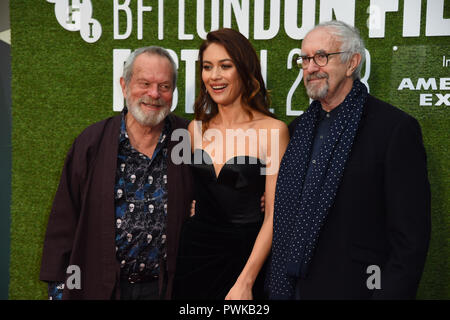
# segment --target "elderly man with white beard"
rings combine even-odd
[[[307,33],[302,43],[301,54],[298,62],[302,69],[307,94],[313,101],[305,113],[293,121],[289,127],[291,139],[281,164],[277,183],[274,216],[274,230],[269,287],[272,299],[411,299],[415,297],[425,262],[430,235],[430,190],[427,174],[426,156],[419,124],[414,118],[397,108],[370,95],[366,87],[359,79],[365,53],[364,43],[356,29],[340,21],[331,21],[320,24]]]
[[[176,142],[170,140],[173,130],[187,127],[188,121],[171,114],[170,109],[177,78],[176,65],[167,51],[159,47],[152,46],[135,50],[126,61],[120,82],[127,106],[121,114],[107,119],[90,126],[77,137],[68,153],[50,215],[44,245],[40,279],[49,283],[49,299],[161,299],[170,297],[181,224],[188,215],[192,198],[190,168],[186,165],[175,165],[170,158],[171,151]],[[69,283],[68,278],[78,275],[78,284]],[[74,276],[68,270],[76,270],[80,273]]]

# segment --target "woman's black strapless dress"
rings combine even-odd
[[[264,215],[261,211],[260,201],[265,189],[265,175],[261,174],[261,170],[264,166],[257,158],[248,156],[240,156],[229,159],[222,168],[217,178],[211,159],[206,151],[199,149],[195,149],[193,157],[192,171],[194,180],[196,205],[195,215],[187,220],[184,225],[181,233],[173,295],[173,299],[194,299],[223,300],[237,279],[248,259],[263,221]],[[253,287],[253,299],[264,299],[263,286],[265,271],[263,267]]]

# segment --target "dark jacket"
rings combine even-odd
[[[67,274],[68,265],[75,265],[80,268],[81,278],[81,289],[68,289],[66,284],[63,293],[63,299],[104,299],[119,298],[118,284],[120,269],[115,252],[115,233],[114,188],[121,117],[119,115],[99,122],[87,128],[76,139],[68,153],[50,215],[44,244],[40,280],[62,282],[71,274]],[[168,170],[167,264],[168,288],[166,297],[170,297],[173,278],[175,269],[180,229],[183,221],[189,214],[192,192],[190,168],[186,165],[176,165],[169,159]],[[168,116],[172,130],[179,128],[187,128],[188,121],[172,114]],[[177,141],[169,141],[169,156]]]
[[[367,99],[354,143],[334,202],[321,230],[316,249],[309,268],[309,273],[305,279],[300,280],[300,299],[410,299],[415,297],[425,262],[429,243],[431,223],[430,204],[430,190],[427,174],[426,156],[419,124],[413,117],[398,109],[369,95]],[[375,272],[366,269],[372,265],[379,266],[381,273],[381,289],[368,289],[366,282]],[[292,137],[298,118],[289,125]]]

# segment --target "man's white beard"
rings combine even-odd
[[[130,101],[132,99],[126,99],[127,105],[129,111],[133,116],[137,122],[144,126],[154,127],[161,123],[167,116],[170,112],[170,107],[161,99],[157,101],[162,106],[157,110],[148,110],[145,112],[140,108],[140,103],[146,100],[142,99],[137,99],[134,103]]]
[[[329,87],[328,79],[328,75],[325,73],[317,73],[319,74],[310,75],[307,77],[307,81],[308,80],[312,78],[325,78],[326,80],[324,84],[310,84],[307,82],[306,88],[307,94],[311,99],[315,100],[319,100],[324,99],[327,95]]]

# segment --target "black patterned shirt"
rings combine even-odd
[[[146,276],[158,275],[160,262],[166,259],[166,245],[167,189],[167,142],[170,131],[170,123],[166,120],[163,129],[151,158],[140,153],[131,146],[126,130],[125,119],[126,110],[122,114],[122,119],[116,172],[115,187],[116,255],[121,267],[121,276],[127,276],[134,273]]]
[[[166,259],[165,232],[166,228],[167,206],[167,142],[170,131],[170,122],[166,119],[165,124],[151,159],[135,150],[131,145],[126,131],[125,116],[127,112],[126,107],[121,115],[121,128],[119,136],[119,144],[114,192],[116,228],[116,256],[121,266],[121,275],[127,276],[133,273],[148,276],[158,275],[160,262]],[[48,287],[49,299],[61,300],[65,282],[49,282]]]

